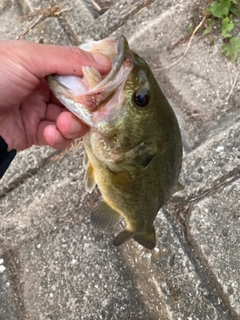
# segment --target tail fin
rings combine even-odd
[[[118,236],[113,240],[113,244],[116,246],[122,245],[123,244],[127,241],[133,237],[134,233],[134,232],[127,230],[125,230],[118,234]]]
[[[132,238],[145,248],[153,250],[152,249],[155,247],[156,243],[155,232],[154,227],[150,233],[145,232],[140,234],[141,233],[136,233],[132,231],[126,230],[125,230],[122,232],[114,239],[113,244],[116,246],[122,245],[130,239]]]
[[[153,226],[152,232],[148,233],[147,232],[140,234],[135,234],[133,237],[133,239],[139,243],[141,245],[146,248],[151,250],[154,249],[154,248],[156,244],[156,240],[154,227]]]

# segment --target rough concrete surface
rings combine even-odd
[[[76,44],[112,35],[125,34],[132,48],[148,61],[159,83],[174,109],[180,123],[183,139],[184,157],[180,180],[185,189],[172,197],[164,209],[160,210],[155,223],[157,239],[157,246],[152,252],[131,241],[116,249],[111,243],[120,226],[104,232],[93,229],[89,220],[89,212],[101,195],[96,188],[91,196],[84,191],[84,170],[82,164],[83,146],[79,144],[62,155],[48,147],[34,147],[18,154],[0,184],[0,320],[51,319],[94,319],[205,320],[240,319],[240,240],[239,236],[240,224],[240,79],[239,58],[235,65],[222,56],[219,29],[213,31],[214,44],[210,46],[208,37],[195,36],[188,52],[184,54],[189,41],[188,30],[191,25],[200,23],[207,1],[178,0],[174,1],[148,0],[95,1],[87,0],[75,0],[70,2],[35,0],[1,0],[0,5],[0,39],[13,39],[20,38],[43,43],[56,43],[62,45]],[[235,34],[240,38],[239,26]]]

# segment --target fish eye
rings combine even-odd
[[[135,104],[141,108],[146,107],[148,104],[150,99],[149,94],[149,90],[145,87],[141,88],[134,94],[134,100]]]

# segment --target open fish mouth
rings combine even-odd
[[[80,46],[80,48],[91,53],[100,53],[107,56],[112,61],[112,69],[106,76],[102,76],[96,69],[88,66],[82,67],[83,73],[83,77],[79,77],[71,75],[64,76],[58,75],[51,75],[46,78],[52,91],[55,95],[68,109],[89,126],[96,127],[96,122],[102,119],[108,119],[113,117],[120,110],[114,110],[119,108],[123,101],[122,89],[127,78],[133,67],[133,59],[132,52],[129,48],[128,43],[125,37],[122,35],[117,38],[109,38],[98,41],[93,41],[87,44]]]

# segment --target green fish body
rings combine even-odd
[[[83,138],[86,154],[84,161],[86,171],[85,178],[87,191],[91,192],[97,183],[103,198],[93,209],[91,213],[91,221],[96,227],[101,228],[111,227],[124,218],[126,222],[126,228],[114,240],[114,245],[118,246],[132,238],[146,248],[153,249],[156,243],[155,234],[153,223],[159,210],[174,192],[178,190],[178,179],[180,171],[182,158],[182,148],[180,131],[176,117],[146,62],[129,48],[127,41],[124,36],[117,38],[111,38],[92,43],[87,49],[91,52],[102,52],[110,58],[113,66],[111,71],[104,79],[95,69],[87,67],[83,70],[83,81],[87,88],[76,88],[74,76],[51,76],[47,79],[53,92],[63,104],[91,128]]]

